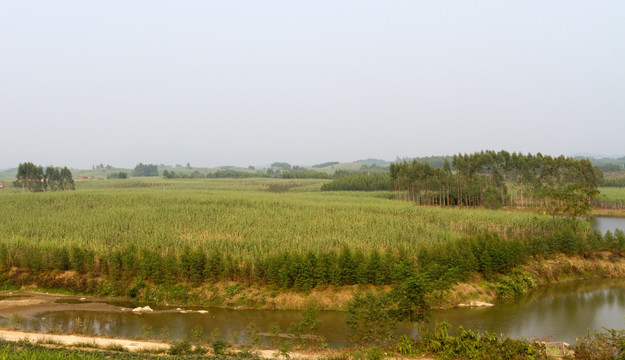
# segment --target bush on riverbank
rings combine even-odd
[[[575,359],[588,360],[613,359],[621,359],[625,358],[625,330],[604,329],[604,331],[591,333],[587,334],[583,339],[576,344],[575,351]]]
[[[541,344],[520,339],[503,338],[494,334],[485,333],[481,334],[459,327],[457,336],[450,336],[448,332],[450,325],[445,322],[436,324],[434,331],[424,331],[419,339],[411,339],[403,336],[397,344],[397,351],[404,356],[413,356],[424,353],[433,354],[440,359],[529,359],[536,360],[549,359],[545,346]]]

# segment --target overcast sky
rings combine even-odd
[[[560,155],[584,152],[600,154],[625,154],[625,1],[360,1],[111,1],[4,1],[0,3],[0,168],[16,167],[19,162],[87,168],[101,163],[130,168],[139,163],[190,164],[194,166],[259,165],[280,161],[303,165],[332,161],[454,154],[490,149]]]

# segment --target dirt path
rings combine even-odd
[[[63,335],[36,333],[10,330],[0,330],[0,338],[7,341],[19,341],[26,340],[33,343],[54,343],[63,346],[75,346],[81,348],[92,348],[105,349],[112,346],[122,346],[127,350],[132,352],[151,351],[159,351],[164,354],[170,347],[170,344],[161,342],[123,339],[96,337],[73,335]],[[333,354],[337,354],[337,351],[328,350],[323,352],[313,352],[309,353],[303,352],[293,352],[289,353],[291,359],[315,359],[321,357],[327,357]],[[268,359],[275,358],[276,350],[268,349],[256,349],[255,351],[263,358]]]
[[[93,347],[104,348],[114,345],[118,345],[122,346],[128,350],[135,352],[143,349],[148,350],[159,350],[164,352],[170,348],[169,344],[156,342],[142,341],[122,339],[118,339],[95,337],[72,335],[62,335],[35,333],[8,330],[0,330],[0,337],[5,340],[10,341],[14,341],[27,340],[31,342],[46,342],[48,341],[64,345],[73,346],[83,344],[93,344]]]

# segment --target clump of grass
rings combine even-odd
[[[129,350],[123,346],[119,344],[109,344],[102,348],[105,350],[109,351],[126,352]]]
[[[90,348],[97,349],[101,348],[100,345],[95,342],[95,340],[91,340],[93,341],[85,341],[77,342],[70,344],[74,347],[83,348]]]

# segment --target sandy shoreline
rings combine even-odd
[[[94,311],[119,312],[125,311],[121,307],[103,303],[101,299],[93,297],[84,297],[72,295],[41,293],[34,292],[16,291],[11,292],[3,291],[0,295],[7,298],[0,300],[0,316],[8,318],[14,315],[19,315],[23,317],[32,317],[39,313],[51,311],[66,311],[71,310]],[[79,301],[81,298],[85,299],[85,303],[57,303],[56,301],[60,299],[71,299]]]
[[[132,309],[98,302],[105,299],[95,297],[18,291],[2,291],[0,296],[7,298],[0,300],[0,316],[7,318],[17,315],[24,317],[33,317],[38,314],[51,311],[69,311],[73,310],[103,312],[132,312]],[[55,334],[28,332],[17,330],[0,329],[0,339],[15,342],[25,340],[34,343],[48,343],[81,348],[104,349],[116,346],[121,346],[128,351],[137,352],[145,351],[166,353],[171,344],[165,342],[78,335]],[[299,359],[316,358],[323,355],[318,352],[313,353],[291,352],[289,357]],[[254,349],[263,358],[275,358],[276,349]],[[56,303],[60,299],[66,299],[79,300],[84,299],[84,303]],[[176,310],[160,310],[153,313],[171,312]]]
[[[0,330],[0,338],[9,341],[15,341],[26,340],[39,343],[52,342],[64,345],[71,346],[86,344],[93,344],[93,347],[104,348],[114,345],[122,346],[128,350],[135,352],[141,350],[157,350],[165,352],[169,349],[170,345],[166,343],[123,339],[119,339],[96,337],[73,335],[64,335],[24,332],[12,330]]]
[[[163,354],[170,348],[170,344],[162,342],[113,338],[97,337],[77,335],[63,335],[27,332],[12,330],[0,330],[0,339],[13,342],[24,341],[28,341],[32,343],[49,344],[57,344],[60,346],[67,346],[81,348],[86,348],[90,350],[106,350],[107,347],[118,346],[122,346],[125,350],[133,352],[148,352],[152,353],[157,352]],[[307,353],[294,351],[289,353],[290,359],[309,359],[321,357],[336,353],[336,351],[329,350],[325,351]],[[273,349],[254,349],[253,351],[263,358],[268,359],[275,358],[277,350]],[[237,351],[235,347],[234,351]]]

